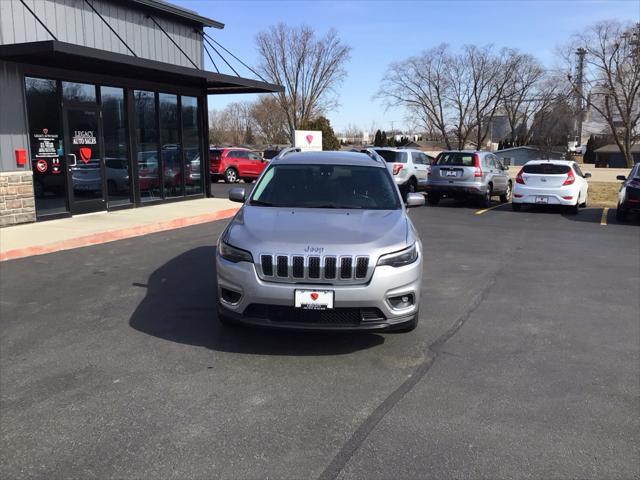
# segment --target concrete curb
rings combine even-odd
[[[138,226],[122,229],[97,233],[40,246],[21,248],[0,252],[0,262],[33,256],[40,255],[87,246],[101,244],[124,239],[201,224],[233,217],[239,208],[231,208],[196,216],[179,218],[164,222]]]

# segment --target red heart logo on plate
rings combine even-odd
[[[310,294],[311,299],[314,301],[316,301],[317,300],[319,296],[318,293],[314,292]]]
[[[43,128],[43,134],[46,135],[48,134],[48,128]]]
[[[304,138],[307,140],[308,144],[312,144],[310,143],[312,142],[314,137],[312,136],[314,135],[308,135]]]
[[[91,149],[88,147],[80,147],[79,151],[80,155],[82,161],[86,164],[90,161],[91,157]]]

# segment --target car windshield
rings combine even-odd
[[[380,150],[374,150],[382,157],[383,157],[386,162],[391,163],[407,163],[407,152],[402,152],[390,150],[378,149]]]
[[[523,173],[532,174],[555,175],[567,174],[571,168],[569,166],[550,163],[545,163],[543,164],[534,164],[524,165],[523,169]]]
[[[465,152],[442,152],[438,157],[436,163],[438,165],[447,165],[464,166],[471,167],[475,165],[474,158],[474,154]]]
[[[392,210],[401,208],[397,191],[387,171],[378,167],[339,165],[289,164],[291,165],[272,165],[265,173],[255,188],[250,201],[250,205],[276,207],[361,209]]]

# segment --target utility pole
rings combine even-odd
[[[582,137],[582,127],[584,110],[583,97],[583,84],[584,62],[584,58],[587,52],[587,50],[581,47],[576,50],[576,54],[578,58],[576,77],[576,103],[575,107],[576,113],[576,123],[575,133],[578,141],[581,145]]]

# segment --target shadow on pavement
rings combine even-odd
[[[129,323],[132,328],[144,333],[173,342],[204,347],[219,351],[251,354],[272,355],[313,356],[346,354],[384,344],[384,336],[368,333],[323,333],[287,332],[242,328],[225,328],[216,320],[216,299],[215,246],[192,249],[170,260],[151,274],[147,285],[134,284],[134,287],[147,288],[146,296],[131,316]]]

